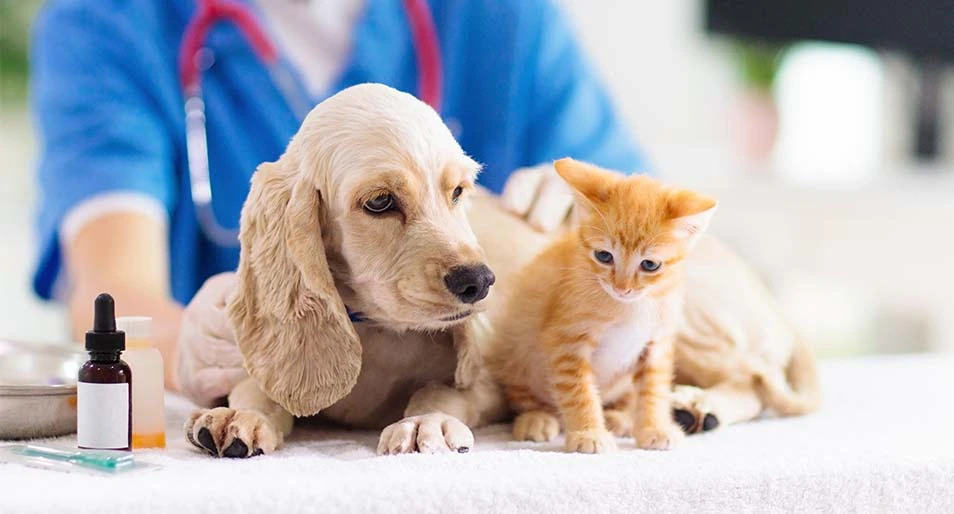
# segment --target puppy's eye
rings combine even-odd
[[[365,211],[371,214],[381,214],[393,209],[395,205],[393,196],[389,193],[383,193],[365,202],[363,207]]]
[[[657,271],[661,266],[661,262],[648,259],[644,259],[646,260],[641,261],[640,265],[641,269],[648,272],[652,272]]]
[[[454,204],[458,203],[460,197],[463,191],[463,189],[460,185],[453,190],[452,195],[452,201]]]
[[[610,252],[603,250],[597,250],[594,252],[594,256],[596,259],[598,261],[605,264],[611,264],[613,261],[613,256]]]

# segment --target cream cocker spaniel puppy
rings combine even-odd
[[[185,425],[189,441],[215,456],[247,457],[276,450],[292,429],[294,417],[317,415],[352,428],[382,428],[378,453],[468,451],[475,442],[470,428],[505,415],[501,396],[483,368],[476,341],[484,327],[481,313],[495,279],[465,215],[479,165],[464,153],[436,112],[415,98],[382,85],[366,84],[348,88],[314,107],[278,162],[263,163],[255,172],[241,218],[241,254],[235,289],[228,300],[228,315],[250,376],[228,394],[228,407],[197,411]]]

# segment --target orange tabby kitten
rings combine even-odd
[[[566,430],[566,450],[596,454],[615,449],[614,436],[634,435],[639,448],[669,449],[684,436],[672,419],[669,400],[673,370],[673,334],[682,299],[684,276],[682,261],[705,229],[717,205],[714,200],[691,191],[670,188],[647,176],[627,177],[566,158],[555,162],[556,171],[577,192],[576,222],[573,229],[555,241],[518,274],[508,288],[509,295],[495,315],[495,338],[488,355],[489,363],[518,416],[514,423],[514,437],[519,440],[547,441],[559,435],[561,418]]]

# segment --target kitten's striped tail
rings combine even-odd
[[[816,361],[809,344],[804,340],[799,338],[784,375],[778,374],[760,374],[761,379],[757,384],[758,390],[764,404],[782,416],[794,416],[803,415],[817,410],[821,402],[821,395],[817,372]]]

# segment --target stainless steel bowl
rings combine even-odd
[[[84,354],[77,349],[62,345],[53,345],[0,341],[0,439],[21,439],[56,436],[74,433],[76,429],[76,383],[78,369],[85,360]]]

